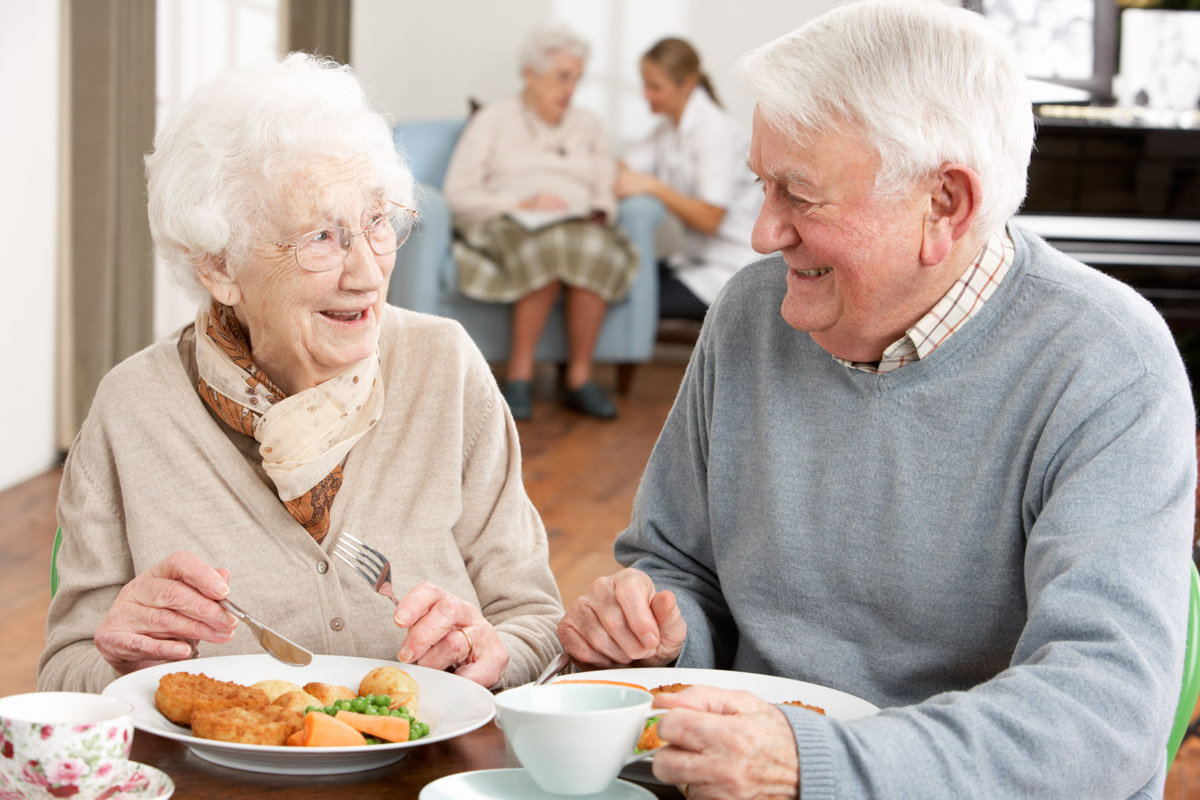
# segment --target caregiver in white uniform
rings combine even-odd
[[[683,251],[671,254],[660,268],[660,317],[701,319],[727,280],[741,267],[760,256],[750,247],[751,233],[763,196],[746,164],[749,140],[742,127],[719,106],[707,76],[700,69],[699,56],[689,43],[677,38],[666,38],[654,45],[641,59],[644,94],[652,111],[665,117],[648,139],[631,148],[621,163],[615,185],[617,197],[648,193],[658,198],[684,224]]]

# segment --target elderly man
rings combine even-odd
[[[747,56],[740,71],[757,99],[749,161],[766,194],[753,239],[757,251],[775,254],[740,271],[711,308],[677,399],[645,472],[630,526],[617,540],[616,555],[629,568],[596,582],[558,626],[566,650],[584,665],[712,667],[780,675],[826,685],[866,698],[885,710],[875,717],[846,722],[701,686],[657,701],[670,709],[658,731],[672,745],[655,756],[657,777],[690,786],[690,797],[917,798],[1162,797],[1166,741],[1180,687],[1195,479],[1194,414],[1182,361],[1160,316],[1130,289],[1068,258],[1008,221],[1022,201],[1034,125],[1019,66],[976,14],[938,4],[880,1],[841,7]]]

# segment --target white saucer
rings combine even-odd
[[[566,796],[547,793],[538,787],[523,768],[510,768],[468,772],[447,776],[434,781],[424,787],[419,794],[419,800],[562,800]],[[581,800],[636,800],[653,799],[655,795],[643,787],[618,779],[601,793],[573,796]]]
[[[165,773],[152,766],[133,761],[127,761],[128,768],[122,776],[122,782],[126,784],[129,788],[119,789],[114,794],[125,800],[166,800],[172,796],[175,790],[175,786],[172,779]],[[138,774],[144,779],[137,779]]]
[[[122,761],[120,766],[111,774],[112,782],[106,789],[90,794],[80,793],[74,796],[81,798],[88,797],[104,798],[119,797],[123,800],[167,800],[175,792],[175,785],[167,774],[151,766],[133,761]],[[54,800],[55,796],[46,789],[17,782],[15,778],[0,773],[0,789],[5,797],[15,797],[24,800]]]

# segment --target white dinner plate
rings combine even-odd
[[[263,653],[198,659],[150,667],[119,678],[105,688],[102,694],[126,700],[134,706],[133,723],[138,730],[183,742],[199,757],[224,766],[256,772],[299,775],[349,773],[380,767],[402,759],[411,748],[460,736],[484,725],[494,717],[495,709],[491,693],[476,683],[447,672],[391,661],[343,656],[315,655],[311,664],[303,667],[290,667]],[[201,673],[215,679],[249,685],[261,680],[278,679],[302,685],[315,682],[346,686],[356,691],[361,679],[372,669],[382,666],[400,666],[418,682],[418,720],[430,724],[430,735],[412,742],[343,747],[296,747],[253,745],[194,738],[189,728],[173,724],[157,710],[154,697],[161,676],[175,672]]]
[[[509,768],[476,771],[456,774],[437,779],[424,787],[419,794],[419,800],[564,800],[564,795],[545,793],[522,768]],[[649,790],[623,780],[618,779],[602,792],[586,795],[586,800],[642,800],[655,797]]]
[[[591,671],[559,676],[552,682],[578,680],[608,680],[635,684],[650,689],[669,684],[680,683],[748,691],[766,702],[776,704],[792,701],[798,701],[823,708],[830,718],[847,721],[873,715],[879,712],[878,707],[865,700],[845,692],[816,684],[770,675],[724,670],[681,668],[630,668]],[[652,776],[652,756],[631,764],[622,771],[622,777],[643,782],[662,783]]]

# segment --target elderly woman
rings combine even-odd
[[[201,656],[259,652],[254,638],[217,604],[225,596],[314,652],[399,660],[446,670],[490,687],[527,682],[556,654],[560,600],[548,564],[545,531],[522,487],[517,432],[487,365],[464,331],[452,321],[399,310],[384,304],[395,255],[413,226],[412,176],[394,149],[387,123],[367,107],[361,87],[348,69],[295,53],[276,65],[230,71],[200,90],[161,133],[147,162],[150,218],[156,248],[201,300],[195,322],[129,359],[105,377],[66,462],[57,509],[63,540],[56,561],[61,583],[49,609],[46,646],[39,663],[39,688],[96,691],[118,676],[147,666]],[[330,551],[345,530],[390,556],[397,607]]]
[[[589,50],[586,44],[564,29],[536,32],[522,51],[521,70],[525,86],[520,95],[493,103],[475,114],[461,137],[448,168],[444,189],[459,235],[455,250],[461,292],[478,300],[513,303],[512,337],[504,394],[515,419],[528,419],[532,412],[531,380],[536,347],[549,314],[563,288],[569,352],[563,406],[598,418],[615,417],[615,405],[591,379],[593,352],[609,303],[623,298],[637,275],[637,251],[613,224],[616,202],[612,186],[615,169],[600,121],[590,113],[569,106]]]
[[[614,190],[618,197],[647,193],[659,199],[683,225],[682,252],[672,253],[660,266],[660,317],[701,320],[729,278],[742,266],[760,257],[751,246],[751,233],[762,203],[762,193],[746,164],[749,136],[721,107],[693,46],[679,38],[664,38],[651,47],[640,60],[645,96],[652,112],[664,118],[649,137],[632,148],[623,159]]]

